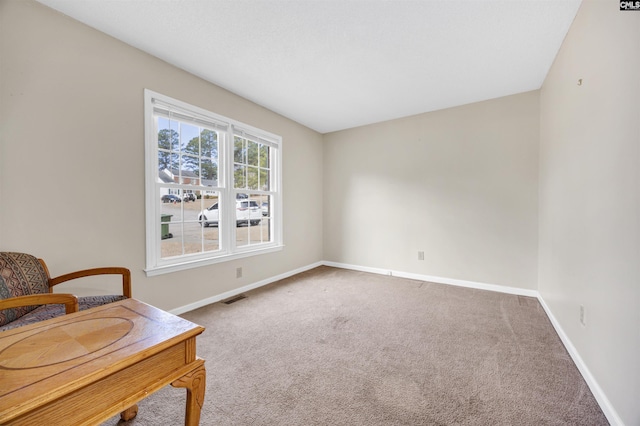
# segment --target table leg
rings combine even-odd
[[[133,405],[125,410],[125,411],[121,412],[121,418],[123,421],[127,421],[132,419],[137,415],[138,411],[138,407],[137,405]]]
[[[206,384],[206,371],[203,363],[180,378],[171,383],[172,386],[186,388],[187,392],[185,426],[199,426],[201,409],[204,403],[205,390]]]

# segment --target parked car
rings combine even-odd
[[[193,193],[185,193],[183,199],[185,202],[192,201],[196,201],[197,199],[196,195]]]
[[[258,225],[261,221],[262,216],[260,207],[257,201],[243,199],[241,200],[236,200],[236,225],[238,226],[250,224],[253,226]],[[219,204],[217,203],[200,212],[198,219],[203,227],[214,226],[218,226],[219,218]]]
[[[171,194],[166,194],[161,197],[161,201],[164,203],[170,203],[181,202],[182,200],[177,195]]]
[[[269,206],[268,202],[263,202],[261,206],[262,216],[268,216],[269,212]]]

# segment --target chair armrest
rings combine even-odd
[[[74,294],[55,293],[47,293],[45,294],[38,294],[14,297],[0,300],[0,310],[9,309],[19,307],[36,305],[57,304],[65,304],[65,309],[67,314],[79,311],[78,299]]]
[[[131,298],[131,274],[129,269],[122,267],[102,267],[100,268],[93,268],[74,272],[62,275],[58,277],[49,279],[49,284],[50,290],[56,285],[67,281],[79,278],[98,275],[122,275],[123,295],[128,298]]]

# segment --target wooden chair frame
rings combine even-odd
[[[46,274],[49,288],[49,293],[14,297],[0,300],[0,310],[26,306],[52,304],[65,304],[65,311],[67,314],[79,311],[78,299],[75,295],[64,293],[53,293],[54,286],[71,280],[90,276],[103,275],[122,275],[123,295],[128,298],[131,298],[131,274],[129,269],[122,267],[104,267],[87,269],[66,274],[53,278],[50,275],[47,265],[42,259],[38,259],[42,266]]]
[[[129,269],[122,267],[104,267],[87,269],[66,274],[53,278],[51,278],[47,265],[42,259],[38,259],[44,269],[48,279],[49,289],[51,294],[53,291],[53,287],[64,282],[84,277],[99,275],[122,275],[123,295],[128,298],[131,298],[131,274]]]
[[[40,294],[15,297],[0,300],[0,310],[1,310],[26,306],[52,304],[65,304],[65,313],[67,314],[79,311],[78,299],[74,294],[57,293],[53,294],[49,293],[47,294]]]

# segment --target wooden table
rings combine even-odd
[[[121,412],[124,417],[133,417],[137,411],[136,403],[152,393],[169,384],[187,389],[185,426],[198,425],[204,399],[206,374],[203,360],[196,357],[196,336],[203,332],[204,328],[181,318],[133,299],[125,300],[0,333],[0,425],[96,425]]]

